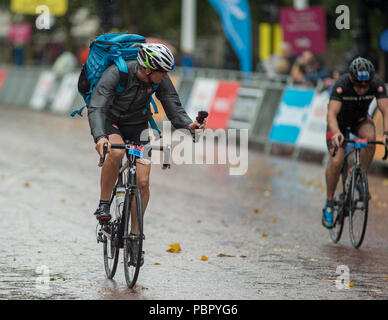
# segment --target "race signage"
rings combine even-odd
[[[329,93],[325,91],[321,93],[315,93],[311,106],[311,110],[308,115],[306,122],[303,127],[300,135],[296,144],[300,147],[324,152],[327,150],[325,136],[326,138],[326,121],[327,109],[329,101]]]
[[[7,70],[3,69],[1,69],[0,72],[0,91],[1,93],[2,88],[6,78],[7,74]]]
[[[270,142],[277,142],[289,144],[295,144],[311,110],[311,104],[314,94],[314,89],[306,89],[286,87],[273,122],[269,137]]]
[[[253,122],[257,117],[263,97],[264,93],[262,89],[251,88],[247,88],[241,87],[232,113],[231,118],[228,124],[228,128],[245,129],[251,129]]]
[[[301,11],[292,7],[280,7],[280,21],[282,28],[284,41],[290,43],[293,49],[293,54],[299,54],[306,50],[311,51],[316,54],[322,54],[326,52],[326,15],[324,7],[320,6],[311,6]]]
[[[54,88],[55,82],[55,73],[51,71],[45,71],[41,73],[36,86],[31,98],[30,103],[30,108],[37,110],[42,110],[47,106],[50,96]]]
[[[186,111],[191,119],[195,119],[199,111],[203,110],[208,111],[213,100],[218,86],[218,80],[214,79],[202,78],[198,77],[195,81],[193,85],[187,105]]]
[[[219,81],[217,89],[213,100],[210,107],[209,114],[207,122],[207,127],[211,129],[216,129],[220,128],[222,129],[226,129],[233,110],[240,86],[240,82],[223,81]]]
[[[51,15],[62,16],[67,12],[68,6],[68,0],[11,0],[11,11],[17,13],[32,15],[38,14],[36,9],[40,6],[47,6],[49,10]]]
[[[73,103],[78,92],[73,88],[77,88],[79,73],[69,73],[64,76],[56,95],[53,102],[51,106],[51,110],[55,112],[63,114],[68,113],[73,109]]]

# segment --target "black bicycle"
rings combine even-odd
[[[110,148],[125,149],[127,161],[120,167],[117,181],[113,189],[110,201],[110,211],[112,218],[110,222],[102,225],[97,224],[97,242],[103,242],[103,248],[105,271],[108,279],[113,279],[117,269],[120,249],[123,249],[124,261],[124,271],[126,282],[129,288],[133,288],[137,281],[140,269],[143,264],[144,255],[143,246],[143,242],[145,238],[143,231],[143,207],[140,192],[136,184],[136,159],[141,158],[152,150],[158,150],[163,151],[163,169],[171,168],[171,146],[154,146],[146,145],[145,147],[136,145],[127,140],[124,144],[112,144]],[[201,125],[208,114],[206,111],[200,111],[196,119]],[[105,144],[103,156],[100,160],[99,167],[103,165],[107,149],[107,144]],[[131,226],[139,231],[135,234],[130,234]],[[192,142],[196,142],[195,135]],[[136,207],[136,213],[132,209]],[[131,205],[134,200],[134,206]]]
[[[365,139],[349,139],[349,130],[345,135],[344,144],[353,144],[353,148],[345,153],[343,166],[342,167],[340,177],[342,190],[334,196],[334,207],[333,228],[329,230],[330,236],[333,242],[336,243],[340,240],[342,234],[345,218],[349,216],[349,232],[351,242],[354,248],[359,248],[364,238],[366,230],[368,214],[368,208],[370,197],[367,176],[364,170],[361,166],[360,154],[360,150],[367,147],[370,144],[379,144],[384,145],[383,141],[369,141]],[[353,166],[349,163],[351,154],[355,156]],[[336,147],[333,153],[333,157],[337,154],[338,148]],[[387,147],[383,159],[384,161],[387,157]]]

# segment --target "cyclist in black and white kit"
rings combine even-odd
[[[332,154],[335,147],[339,147],[338,151],[335,157],[331,157],[326,171],[327,200],[323,210],[322,223],[325,227],[329,229],[333,227],[333,199],[340,172],[344,159],[344,149],[342,145],[346,127],[350,127],[353,134],[361,138],[372,140],[376,139],[375,125],[368,112],[371,101],[376,97],[377,105],[383,116],[384,133],[383,140],[385,144],[388,136],[388,97],[383,81],[374,77],[375,71],[373,64],[365,58],[359,57],[352,61],[349,68],[349,73],[344,74],[341,78],[337,80],[332,90],[328,107],[327,120],[327,132],[326,137],[329,153]],[[375,145],[369,145],[366,149],[361,150],[361,163],[366,172],[370,166],[375,152]]]
[[[96,150],[102,157],[104,143],[108,143],[107,157],[101,170],[101,186],[100,201],[94,216],[103,224],[111,219],[109,203],[112,191],[118,175],[119,167],[125,151],[121,149],[111,149],[111,144],[123,144],[125,140],[130,140],[138,144],[147,144],[149,140],[148,136],[141,141],[142,132],[148,129],[148,122],[152,114],[149,109],[143,114],[144,109],[151,96],[153,84],[159,84],[158,89],[155,93],[157,98],[161,101],[164,111],[174,127],[178,129],[182,128],[187,129],[193,134],[197,128],[204,129],[206,125],[206,118],[202,125],[196,121],[192,121],[183,108],[178,95],[167,73],[174,69],[174,58],[171,52],[165,45],[149,43],[139,45],[137,61],[126,61],[128,69],[128,81],[122,94],[114,98],[116,89],[120,79],[119,70],[114,63],[104,71],[92,95],[88,109],[88,117],[92,135],[96,144]],[[151,163],[148,159],[137,159],[137,185],[140,191],[143,205],[143,215],[146,210],[150,195],[149,182]],[[136,237],[138,230],[136,225],[131,225],[131,235]],[[134,203],[131,207],[136,210]]]

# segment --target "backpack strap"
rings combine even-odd
[[[120,77],[118,86],[116,90],[117,92],[117,94],[121,94],[124,90],[128,81],[128,76],[129,78],[128,72],[128,68],[126,62],[121,55],[114,59],[114,62],[118,68]]]
[[[146,104],[146,107],[143,109],[142,114],[145,115],[147,111],[151,109],[151,105],[153,106],[154,112],[154,113],[158,114],[158,111],[157,106],[152,96],[154,92],[155,92],[158,90],[159,86],[159,84],[153,84],[150,98]],[[149,122],[151,126],[151,128],[159,133],[160,136],[161,132],[158,127],[155,121],[151,115]]]

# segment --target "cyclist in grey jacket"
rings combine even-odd
[[[119,70],[115,64],[106,69],[102,75],[92,95],[88,108],[88,117],[92,135],[96,144],[96,150],[102,157],[104,143],[108,143],[107,157],[102,168],[100,202],[95,214],[100,223],[108,222],[111,218],[109,204],[112,191],[118,175],[119,166],[125,151],[121,149],[111,149],[110,144],[123,144],[125,140],[130,140],[138,144],[145,144],[149,142],[149,136],[141,133],[148,128],[148,122],[152,114],[149,109],[143,114],[144,109],[151,96],[153,84],[160,84],[155,95],[161,102],[168,118],[176,129],[185,128],[194,133],[195,129],[205,129],[206,121],[201,125],[196,121],[192,121],[183,108],[178,95],[167,73],[174,69],[174,57],[168,48],[161,44],[141,44],[139,50],[137,61],[127,61],[128,71],[128,81],[122,94],[114,98],[120,77]],[[137,185],[140,189],[143,206],[143,215],[147,206],[150,194],[149,187],[149,179],[151,164],[148,159],[137,159]],[[139,232],[135,225],[131,233],[135,234]]]

